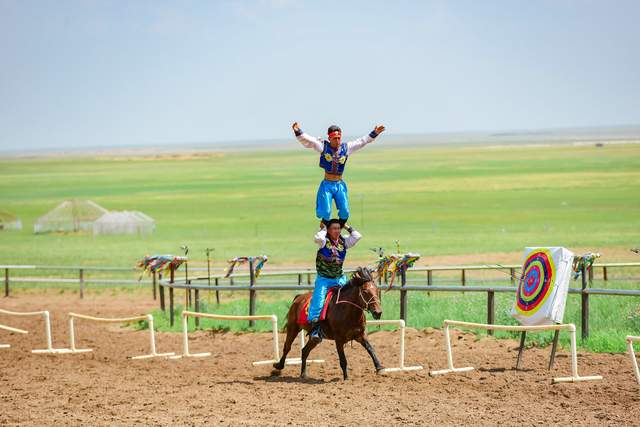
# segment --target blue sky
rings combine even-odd
[[[339,123],[347,134],[362,134],[380,121],[393,133],[450,132],[628,124],[640,124],[640,1],[551,0],[457,1],[92,1],[0,0],[0,148],[15,148],[174,144],[289,137],[291,121],[298,120],[309,133],[322,134],[330,123]]]

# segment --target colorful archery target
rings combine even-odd
[[[573,258],[573,253],[564,248],[559,247],[537,248],[525,248],[524,262],[516,293],[516,299],[511,313],[522,325],[542,325],[562,322],[571,272],[571,265]]]
[[[553,289],[555,276],[555,268],[551,253],[545,249],[541,249],[532,253],[524,262],[523,271],[517,291],[516,305],[517,309],[521,314],[529,316],[537,312],[547,299]]]

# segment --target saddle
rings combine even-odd
[[[304,303],[301,308],[297,318],[297,323],[302,325],[306,325],[310,323],[309,318],[308,320],[309,306],[311,301],[312,295],[309,295],[306,299]],[[325,320],[326,314],[328,309],[329,303],[333,295],[339,288],[339,286],[335,286],[328,289],[327,293],[321,313],[319,319],[320,321]]]

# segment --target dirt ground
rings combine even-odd
[[[560,352],[554,371],[546,371],[549,349],[526,350],[522,371],[513,371],[517,342],[458,333],[454,334],[454,353],[457,366],[472,365],[479,369],[468,373],[431,378],[428,370],[446,367],[442,333],[438,330],[407,330],[406,365],[423,365],[425,370],[377,376],[365,351],[357,344],[347,349],[351,380],[343,382],[333,342],[324,342],[312,355],[326,359],[325,365],[310,365],[308,380],[299,380],[299,366],[288,366],[279,377],[271,376],[269,367],[252,367],[252,361],[270,358],[270,334],[246,334],[199,332],[190,335],[191,352],[212,351],[213,357],[187,360],[127,360],[127,356],[142,354],[148,350],[148,331],[138,331],[116,325],[78,321],[78,347],[94,347],[93,353],[54,356],[30,354],[30,349],[44,347],[43,322],[35,318],[11,318],[0,314],[0,323],[30,330],[26,336],[0,331],[0,343],[12,344],[10,349],[0,349],[0,425],[199,425],[208,424],[231,425],[458,425],[469,422],[475,425],[600,424],[640,425],[640,388],[635,381],[627,355],[579,354],[579,368],[582,375],[604,375],[604,381],[551,385],[551,377],[569,375],[569,360],[567,352]],[[15,296],[0,299],[0,307],[19,311],[50,310],[53,320],[54,347],[68,347],[66,312],[71,311],[105,317],[126,316],[150,311],[156,305],[143,295],[130,294],[89,296],[81,301],[74,295],[19,293]],[[369,336],[382,362],[388,367],[397,365],[399,336],[397,332],[380,331]],[[162,332],[158,337],[158,351],[180,351],[180,334]]]

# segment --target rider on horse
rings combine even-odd
[[[347,225],[349,236],[345,237],[341,236],[341,222],[336,219],[330,219],[326,227],[321,223],[321,228],[316,234],[314,239],[319,247],[316,258],[316,269],[317,273],[313,295],[309,304],[308,318],[312,325],[311,338],[320,341],[322,336],[319,318],[324,304],[328,289],[334,286],[344,286],[347,282],[347,278],[343,273],[343,265],[348,249],[354,246],[362,237],[360,233]]]
[[[325,170],[324,180],[320,184],[317,194],[316,203],[316,215],[326,226],[331,216],[332,200],[335,200],[341,227],[343,227],[349,216],[349,207],[347,186],[342,177],[349,155],[375,140],[378,135],[385,130],[384,126],[378,125],[368,134],[356,140],[345,143],[341,142],[341,129],[334,125],[328,128],[328,140],[313,137],[303,132],[296,121],[292,127],[299,142],[307,148],[311,148],[320,153],[320,159],[319,166]]]

